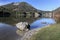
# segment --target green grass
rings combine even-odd
[[[60,24],[54,24],[56,25],[52,25],[48,27],[44,28],[43,28],[36,34],[32,36],[30,40],[60,40]]]

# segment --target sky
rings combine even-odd
[[[46,11],[50,11],[54,10],[59,7],[60,7],[60,0],[0,0],[0,6],[3,5],[4,5],[14,2],[27,2],[28,3],[37,9]]]

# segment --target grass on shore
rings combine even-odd
[[[60,24],[54,24],[56,25],[52,25],[48,27],[44,28],[43,28],[36,34],[32,36],[30,40],[60,40]]]

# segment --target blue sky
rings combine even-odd
[[[4,5],[12,2],[26,2],[30,4],[34,7],[40,10],[43,10],[48,11],[46,10],[50,11],[55,9],[59,7],[60,7],[60,0],[0,0],[0,5]]]

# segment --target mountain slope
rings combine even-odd
[[[36,19],[33,17],[34,14],[33,13],[37,12],[37,13],[45,13],[50,11],[42,11],[42,10],[39,10],[35,8],[29,4],[25,2],[16,2],[16,3],[10,3],[11,4],[3,5],[3,6],[0,6],[0,11],[6,12],[5,11],[8,11],[11,14],[11,17],[6,18],[4,17],[4,18],[0,18],[2,20],[2,22],[7,22],[8,21],[9,24],[11,21],[14,23],[16,22],[20,22],[20,21],[27,21],[31,23],[32,21],[36,20],[37,18]],[[31,15],[29,14],[30,16],[33,16],[30,18],[27,19],[25,17],[21,17],[20,14],[24,15],[24,12],[31,13]],[[4,21],[3,19],[5,19]],[[12,20],[10,20],[11,18]],[[24,19],[22,20],[22,19]],[[12,20],[14,20],[12,21]],[[28,16],[28,15],[27,15]],[[1,22],[1,21],[0,22]],[[14,22],[13,21],[14,21]]]
[[[58,24],[59,22],[60,24],[60,7],[54,10],[53,11],[54,17]]]
[[[32,6],[29,4],[25,2],[16,2],[18,3],[13,3],[2,6],[9,9],[13,10],[11,11],[15,11],[22,12],[20,11],[27,12],[37,12],[37,9]]]
[[[0,17],[0,22],[8,23],[8,24],[14,24],[21,21],[27,21],[27,22],[31,23],[33,20],[37,20],[31,17],[31,18],[25,18],[25,17],[23,17],[22,18],[18,15],[21,13],[23,14],[24,12],[32,12],[32,13],[39,12],[37,11],[38,10],[29,4],[25,2],[10,3],[11,4],[3,5],[3,6],[0,6],[0,10],[3,14],[4,12],[9,12],[12,15],[9,17],[6,18],[6,17],[4,17],[2,18],[2,17]],[[16,13],[18,14],[16,15]],[[23,20],[22,20],[23,19]]]

